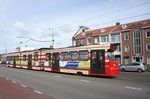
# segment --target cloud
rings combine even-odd
[[[37,38],[41,39],[45,38],[43,39],[48,39],[52,37],[53,33],[52,35],[53,32],[55,34],[53,35],[58,37],[59,36],[58,31],[53,29],[54,30],[44,29],[43,29],[39,32],[37,32]]]
[[[61,31],[65,33],[67,33],[67,34],[72,32],[72,27],[65,25],[67,26],[62,26],[58,29]]]
[[[16,29],[19,33],[19,35],[29,35],[30,30],[27,28],[23,22],[16,22],[14,25]]]

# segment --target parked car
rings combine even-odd
[[[143,72],[148,68],[142,63],[131,63],[123,65],[120,66],[120,70],[125,72],[126,71],[132,71]]]

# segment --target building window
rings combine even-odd
[[[146,38],[150,38],[150,31],[147,31],[146,34]]]
[[[140,30],[137,29],[133,31],[133,36],[134,50],[135,55],[136,54],[140,54],[142,52],[141,49],[141,34]]]
[[[121,58],[116,56],[115,57],[116,59],[119,64],[121,64]]]
[[[101,36],[101,43],[105,43],[109,42],[108,35],[104,35],[106,36]]]
[[[121,49],[120,45],[117,45],[117,47],[116,51],[119,52],[121,51]]]
[[[111,37],[111,42],[120,42],[120,34],[112,34]]]
[[[95,37],[94,40],[94,44],[100,43],[99,42],[98,37]]]
[[[125,64],[128,64],[129,62],[129,58],[128,57],[124,58],[125,60]]]
[[[89,38],[88,36],[87,40],[87,44],[91,44],[92,41],[90,36]]]
[[[149,42],[146,46],[147,51],[150,51],[150,44]]]
[[[125,46],[125,52],[129,52],[129,46]]]
[[[124,34],[124,40],[129,40],[129,35],[128,34]]]
[[[76,43],[76,45],[80,45],[80,40],[79,39],[75,41]]]
[[[150,64],[150,57],[147,57],[147,64]]]
[[[81,45],[85,45],[85,40],[81,40]]]

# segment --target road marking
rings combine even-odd
[[[39,94],[44,94],[41,92],[36,90],[32,90],[35,92]]]
[[[62,76],[56,75],[55,76],[55,77],[59,77],[58,78]]]
[[[25,85],[21,85],[23,87],[27,87]]]
[[[12,81],[14,83],[18,83],[16,81]]]
[[[85,82],[91,82],[89,80],[85,80],[81,79],[80,81]]]
[[[125,88],[129,89],[138,90],[142,90],[144,89],[133,87],[125,86]]]

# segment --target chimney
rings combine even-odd
[[[120,24],[120,22],[116,22],[116,26],[119,26]]]

